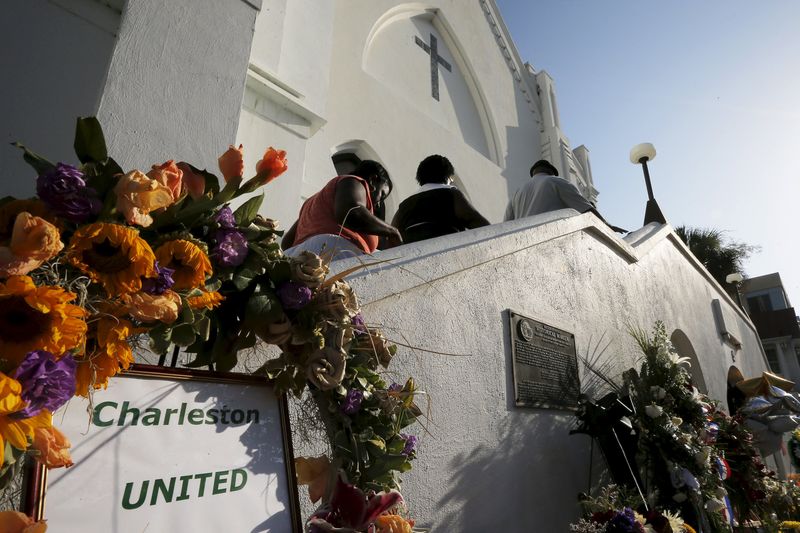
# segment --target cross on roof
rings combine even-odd
[[[418,37],[415,35],[415,43],[430,55],[431,89],[432,97],[439,102],[439,88],[438,65],[441,64],[447,71],[451,72],[452,68],[450,64],[438,54],[438,42],[436,38],[433,34],[430,34],[430,46]]]

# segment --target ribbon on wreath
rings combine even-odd
[[[715,459],[715,463],[719,477],[723,481],[731,477],[731,469],[726,459],[722,456],[717,456]],[[733,526],[734,524],[734,516],[731,502],[729,497],[726,493],[722,500],[725,506],[725,509],[729,523]]]

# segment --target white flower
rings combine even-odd
[[[668,521],[673,532],[679,532],[683,531],[684,521],[677,512],[671,512],[667,510],[662,510],[661,513]]]
[[[694,458],[698,466],[702,467],[707,464],[710,457],[709,451],[707,447],[705,447],[694,454]]]
[[[711,499],[706,502],[705,507],[707,511],[711,512],[715,512],[725,508],[724,502],[718,499]]]
[[[650,391],[651,391],[651,395],[656,399],[660,400],[664,399],[667,393],[667,391],[663,388],[659,386],[651,386]]]
[[[672,417],[671,419],[671,423],[677,427],[679,427],[682,425],[683,421],[680,417]]]
[[[716,488],[715,494],[718,499],[723,499],[727,494],[727,492],[725,488],[721,486],[720,486]]]
[[[681,503],[687,500],[687,496],[684,492],[679,492],[673,495],[673,500],[678,503]]]
[[[656,418],[660,416],[663,412],[663,408],[659,406],[654,404],[650,404],[645,407],[645,414],[652,418]]]

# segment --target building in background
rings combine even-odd
[[[772,370],[800,385],[800,324],[782,283],[779,273],[773,273],[744,280],[740,287],[743,303],[759,334],[767,359]]]

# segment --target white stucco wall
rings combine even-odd
[[[35,172],[23,161],[21,151],[9,144],[18,141],[55,162],[77,163],[72,146],[76,117],[96,114],[114,46],[120,15],[115,9],[91,0],[56,1],[36,0],[12,0],[3,4],[3,14],[0,18],[0,66],[4,73],[0,94],[0,196],[29,197],[35,193]]]
[[[149,167],[169,159],[184,160],[217,173],[217,158],[235,139],[244,90],[246,72],[255,21],[260,1],[230,0],[134,0],[127,2],[97,116],[105,129],[110,152],[124,169]]]
[[[421,526],[432,526],[434,531],[482,532],[491,531],[529,531],[532,519],[538,532],[566,532],[568,523],[579,516],[576,495],[588,487],[589,438],[582,435],[568,436],[573,420],[571,412],[514,407],[509,336],[504,312],[509,309],[574,333],[579,355],[608,345],[603,358],[620,372],[634,365],[640,351],[627,332],[629,323],[650,329],[655,320],[664,320],[670,333],[680,328],[690,340],[710,395],[725,403],[727,369],[732,364],[731,347],[719,335],[712,310],[712,299],[720,299],[728,330],[743,342],[734,362],[746,376],[757,375],[767,367],[753,326],[667,226],[650,225],[623,241],[592,215],[565,210],[379,252],[374,259],[394,259],[350,277],[368,323],[381,324],[389,338],[410,346],[465,356],[445,356],[401,347],[387,374],[400,383],[411,375],[428,395],[418,398],[424,412],[430,400],[431,418],[426,424],[429,435],[417,428],[421,441],[414,469],[404,476],[404,494]],[[355,265],[356,259],[336,263],[336,271]]]

